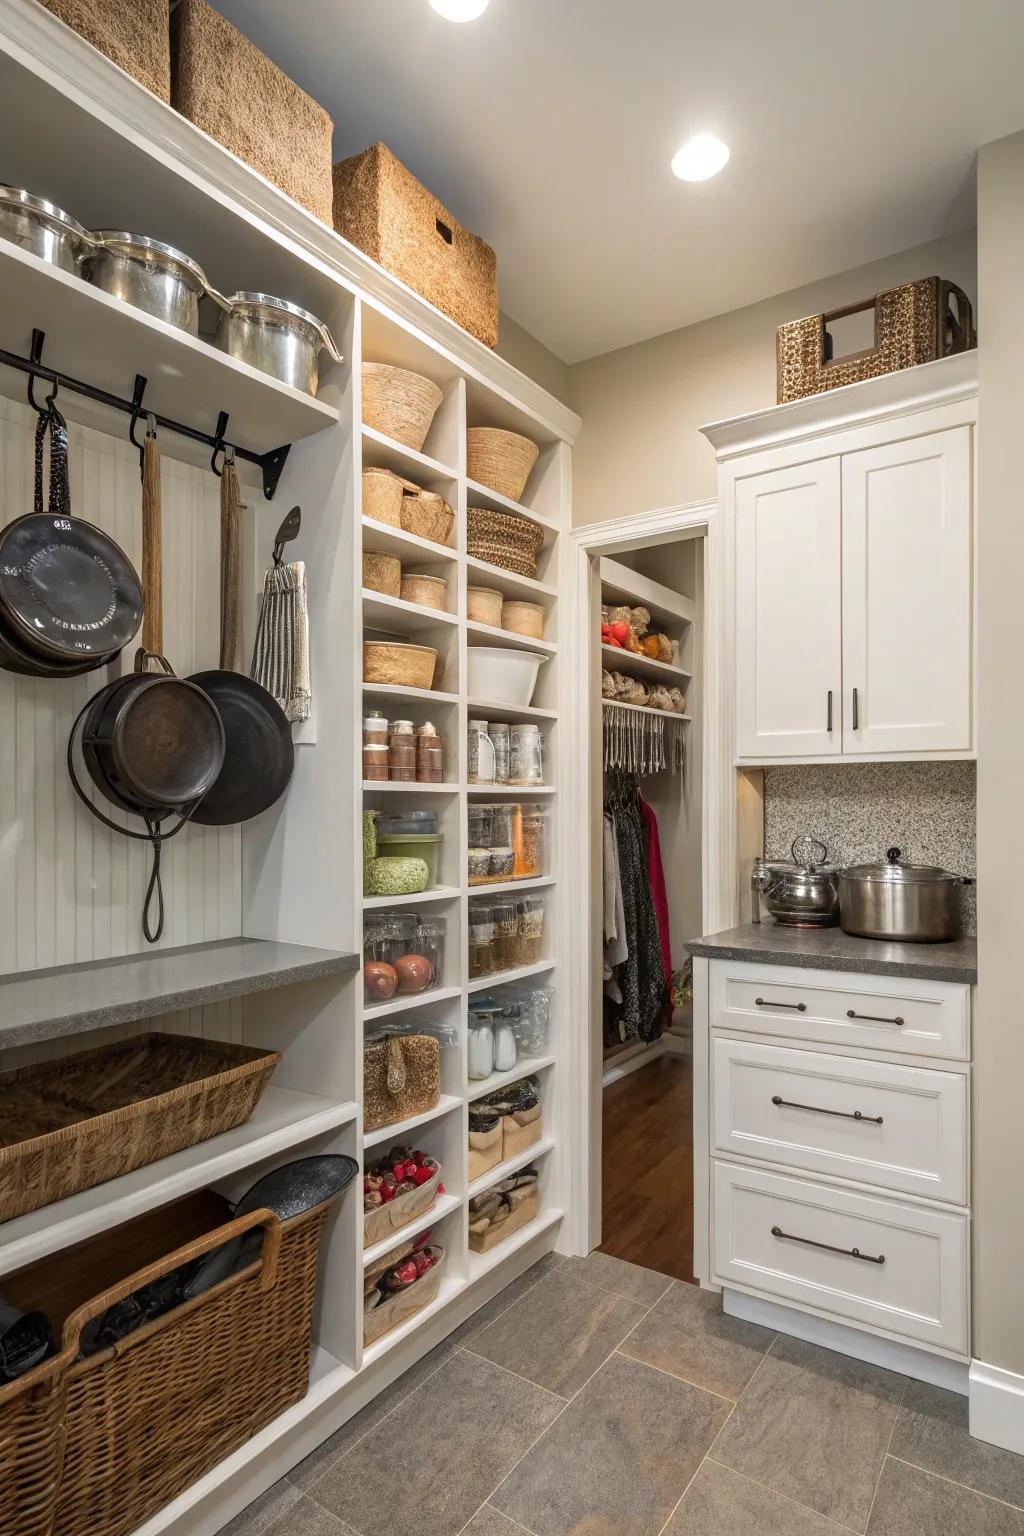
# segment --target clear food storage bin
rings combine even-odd
[[[445,923],[443,919],[421,919],[416,914],[384,913],[368,914],[364,921],[364,996],[367,1003],[379,1003],[397,995],[412,995],[430,990],[440,985],[443,966]]]
[[[518,879],[532,878],[544,875],[547,871],[547,844],[548,806],[526,802],[509,807],[513,811],[512,832],[513,864],[512,877]]]
[[[476,902],[470,902],[468,930],[469,965],[468,972],[470,980],[492,975],[497,967],[495,926],[492,907]]]
[[[539,963],[543,957],[543,945],[546,899],[542,894],[524,894],[516,897],[517,921],[516,965],[521,966]]]
[[[377,842],[378,856],[420,859],[426,864],[428,872],[427,889],[438,885],[438,873],[444,837],[442,833],[411,832],[403,833],[383,833],[378,831]]]

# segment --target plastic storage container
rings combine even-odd
[[[470,980],[492,975],[497,967],[495,924],[492,908],[472,901],[469,908],[469,963],[468,972]]]
[[[379,834],[377,839],[379,856],[385,858],[418,859],[426,865],[428,874],[426,889],[434,887],[438,882],[438,872],[444,835],[440,833],[416,833],[405,833]]]
[[[548,658],[523,650],[515,650],[498,647],[470,645],[467,652],[468,691],[471,698],[514,707],[526,707],[531,704],[540,667]]]

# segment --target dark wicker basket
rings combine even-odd
[[[537,578],[537,557],[543,544],[544,532],[538,524],[522,517],[481,507],[469,506],[467,510],[467,552],[470,556],[522,576]]]

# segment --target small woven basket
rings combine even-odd
[[[421,573],[407,572],[402,576],[400,594],[402,600],[417,604],[444,612],[448,612],[448,582],[443,578]]]
[[[399,558],[370,551],[364,551],[362,555],[362,583],[364,588],[397,598],[402,595],[402,566]]]
[[[362,515],[398,529],[402,526],[401,510],[407,482],[386,468],[368,467],[362,472]]]
[[[545,614],[542,605],[526,601],[514,600],[505,600],[502,605],[500,622],[502,628],[528,638],[543,639]]]
[[[416,451],[422,449],[443,396],[442,390],[431,380],[408,370],[384,364],[364,362],[361,369],[363,422],[367,426]]]
[[[455,520],[454,511],[444,497],[437,493],[417,489],[404,495],[401,503],[400,520],[403,530],[444,546],[449,546]]]
[[[471,506],[467,509],[467,552],[470,556],[514,573],[535,579],[537,575],[537,557],[543,544],[543,530],[536,524],[525,518],[508,513],[493,511],[487,508]]]
[[[499,590],[483,587],[469,586],[467,590],[467,616],[469,620],[494,627],[501,627],[501,621],[503,597]]]
[[[501,429],[488,427],[470,427],[467,431],[467,474],[470,479],[513,501],[520,501],[539,453],[539,445],[522,435]]]
[[[433,648],[396,642],[368,641],[363,644],[363,679],[365,683],[428,689],[432,688],[438,652]]]

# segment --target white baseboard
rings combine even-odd
[[[644,1066],[649,1065],[665,1053],[664,1037],[650,1043],[638,1042],[635,1052],[627,1053],[614,1057],[608,1067],[603,1071],[602,1086],[606,1087]]]
[[[726,1288],[723,1292],[723,1309],[727,1314],[768,1327],[835,1351],[963,1395],[968,1396],[968,1365],[932,1353],[791,1308],[781,1304]],[[973,1425],[973,1370],[972,1366],[972,1397],[971,1434],[975,1433]],[[1021,1384],[1019,1390],[1024,1391],[1024,1378],[1013,1378]],[[1023,1396],[1019,1401],[1024,1411]]]
[[[1024,1456],[1024,1376],[975,1360],[971,1363],[969,1375],[969,1428],[971,1436]]]

